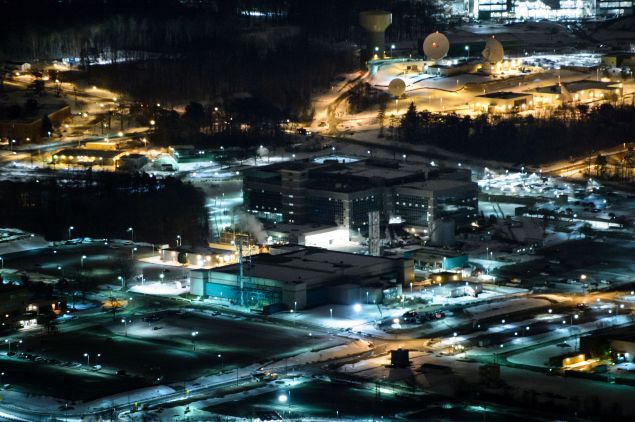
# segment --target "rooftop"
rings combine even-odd
[[[524,98],[531,95],[530,93],[507,92],[491,92],[493,93],[489,93],[476,96],[480,98],[503,99],[509,99]]]
[[[421,191],[439,192],[444,191],[448,191],[460,188],[465,188],[470,187],[476,190],[478,185],[474,182],[462,180],[446,179],[432,179],[420,182],[413,182],[402,185],[400,188],[407,189],[413,189]]]
[[[104,159],[114,159],[126,153],[122,151],[112,150],[98,150],[79,148],[67,148],[59,151],[55,153],[56,156],[79,157],[92,157]]]
[[[285,282],[304,282],[315,281],[338,276],[344,269],[357,267],[362,268],[393,260],[386,258],[340,252],[311,247],[284,248],[288,251],[280,254],[261,254],[252,256],[250,263],[245,262],[243,269],[244,276],[273,279]],[[214,269],[214,271],[230,274],[238,274],[239,266],[235,264]]]

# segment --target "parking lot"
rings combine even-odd
[[[184,309],[146,313],[123,312],[113,318],[111,313],[93,309],[89,316],[78,315],[75,319],[60,326],[59,332],[22,338],[23,344],[13,345],[14,356],[2,355],[4,376],[3,383],[16,384],[14,388],[32,393],[86,399],[155,383],[168,384],[178,381],[181,386],[198,377],[217,373],[222,370],[226,372],[257,362],[261,363],[306,351],[317,350],[344,343],[339,337],[308,333],[301,329],[278,326],[225,314],[215,315]]]

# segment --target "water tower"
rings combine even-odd
[[[392,16],[391,12],[376,10],[364,11],[360,13],[359,18],[360,25],[367,31],[367,42],[366,46],[367,50],[367,57],[372,57],[376,54],[378,58],[383,59],[384,57],[385,39],[385,31],[392,22]]]

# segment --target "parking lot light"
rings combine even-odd
[[[200,333],[197,331],[192,331],[191,334],[192,338],[193,350],[194,352],[196,349],[196,344],[195,337]]]
[[[223,372],[224,368],[224,361],[223,356],[222,354],[218,354],[217,357],[220,359],[221,363],[221,373]]]

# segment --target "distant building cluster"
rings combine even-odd
[[[532,1],[526,0],[467,0],[463,2],[465,12],[474,18],[486,20],[491,19],[538,19],[561,20],[571,20],[631,15],[633,12],[634,0],[536,0]]]
[[[367,234],[370,211],[379,211],[382,221],[397,220],[416,227],[430,227],[435,220],[446,218],[455,219],[457,227],[466,226],[478,215],[478,186],[470,180],[470,170],[448,169],[396,160],[370,159],[344,164],[334,159],[318,163],[306,161],[293,161],[245,170],[244,175],[244,196],[246,209],[255,216],[271,222],[298,224],[313,223],[341,226]]]

